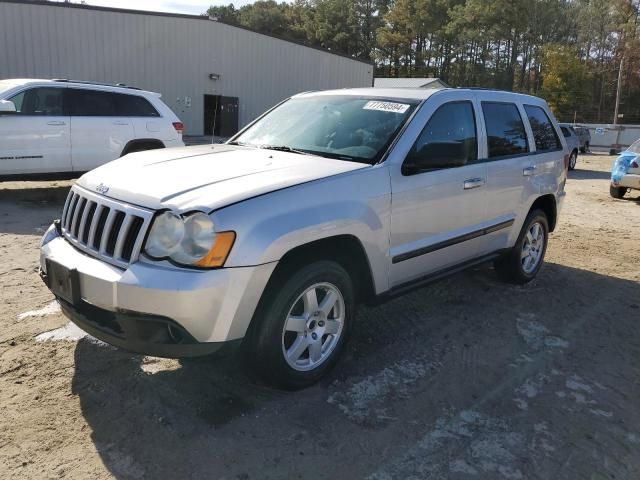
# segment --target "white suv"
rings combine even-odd
[[[0,178],[28,178],[46,175],[59,177],[68,176],[87,171],[132,152],[168,147],[183,146],[182,135],[183,125],[178,118],[160,99],[160,94],[120,85],[116,86],[75,81],[57,80],[9,79],[0,81]]]
[[[128,350],[163,356],[203,355],[242,339],[252,362],[273,380],[291,389],[316,382],[335,362],[354,324],[356,303],[397,294],[417,285],[492,259],[499,277],[521,284],[532,280],[542,266],[549,234],[554,230],[563,199],[569,154],[564,137],[543,99],[513,93],[461,89],[425,90],[369,88],[300,94],[280,104],[223,145],[207,145],[135,154],[86,173],[71,189],[59,221],[54,222],[41,241],[41,275],[59,301],[64,313],[95,337]]]

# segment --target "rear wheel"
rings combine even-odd
[[[268,296],[259,309],[254,320],[258,322],[249,336],[247,352],[255,366],[263,375],[284,388],[293,389],[303,388],[316,382],[332,368],[341,353],[355,315],[355,295],[352,281],[348,273],[338,263],[331,261],[318,261],[300,269],[266,290],[264,295]]]
[[[577,151],[573,150],[575,151],[571,152],[569,160],[569,167],[568,165],[569,170],[574,170],[576,166],[577,160]]]
[[[628,189],[625,187],[619,187],[612,185],[610,185],[610,193],[611,197],[618,199],[622,199],[627,192]]]
[[[514,247],[508,252],[494,262],[495,270],[501,279],[508,282],[518,284],[524,284],[534,279],[542,266],[547,247],[549,230],[547,217],[542,210],[533,210],[528,215]]]

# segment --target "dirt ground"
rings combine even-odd
[[[243,369],[236,355],[179,362],[129,354],[93,341],[67,325],[37,274],[39,240],[44,228],[59,214],[69,182],[0,184],[0,479],[72,478],[77,479],[283,479],[292,478],[333,479],[639,479],[640,471],[640,191],[616,201],[607,194],[611,156],[581,156],[567,184],[568,196],[556,231],[552,236],[545,266],[536,280],[523,288],[500,284],[489,265],[449,278],[376,307],[360,308],[353,338],[336,370],[318,386],[294,394],[271,389]]]

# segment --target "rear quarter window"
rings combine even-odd
[[[147,99],[137,95],[117,94],[118,98],[118,112],[120,116],[143,117],[159,117],[160,115]]]
[[[490,102],[482,102],[482,108],[487,132],[488,154],[489,158],[496,158],[523,154],[529,152],[527,137],[522,119],[518,109],[514,103]]]
[[[562,146],[556,131],[550,119],[542,107],[526,105],[524,107],[533,133],[536,147],[536,151],[540,152],[547,151],[560,150]],[[566,138],[571,136],[571,130],[567,127],[562,127],[567,129],[566,135],[563,130],[563,134]]]

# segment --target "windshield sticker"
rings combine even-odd
[[[368,110],[372,110],[388,112],[397,113],[405,113],[409,109],[410,105],[406,104],[390,102],[378,101],[369,101],[364,105],[363,109]]]

